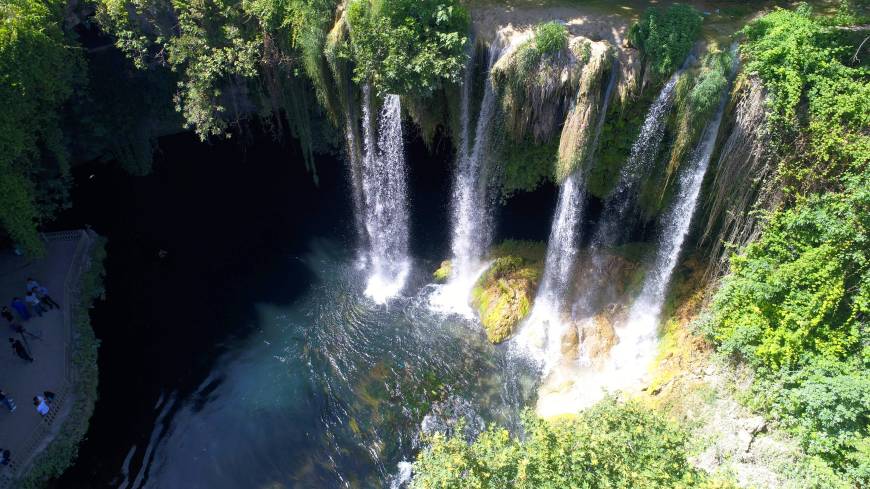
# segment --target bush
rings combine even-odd
[[[676,70],[683,62],[691,49],[695,39],[699,33],[703,18],[691,5],[674,4],[666,10],[656,7],[651,7],[646,10],[638,23],[634,24],[629,31],[629,39],[633,46],[638,48],[654,73],[660,77],[666,77]]]
[[[470,445],[458,435],[448,437],[438,434],[429,439],[430,446],[420,453],[414,465],[413,489],[442,488],[519,489],[560,488],[629,488],[692,487],[702,483],[702,477],[690,465],[686,456],[687,434],[658,415],[634,402],[622,403],[613,398],[608,398],[577,415],[546,421],[526,411],[523,416],[523,437],[512,436],[506,429],[490,426]]]
[[[469,15],[457,0],[355,0],[350,3],[348,10],[351,38],[348,55],[356,64],[354,70],[354,80],[359,83],[370,82],[380,95],[391,93],[426,98],[445,83],[460,83],[467,56]]]
[[[564,24],[555,21],[538,24],[534,30],[534,41],[537,52],[541,55],[550,55],[561,51],[567,48],[568,31]]]
[[[838,177],[847,172],[863,172],[870,158],[870,137],[865,130],[870,124],[870,88],[867,65],[852,65],[851,56],[857,51],[861,38],[853,38],[848,31],[828,28],[823,20],[813,17],[809,8],[805,6],[796,11],[776,10],[743,28],[747,40],[742,50],[748,60],[744,69],[760,77],[769,93],[770,125],[783,154],[792,154],[796,142],[804,146],[799,153],[784,159],[779,169],[780,178],[789,190],[838,187]]]
[[[832,193],[810,197],[793,208],[775,213],[759,241],[750,244],[742,254],[732,258],[732,272],[724,281],[714,300],[710,334],[721,350],[747,361],[757,372],[758,407],[783,420],[799,436],[808,452],[826,460],[840,471],[856,469],[850,460],[857,447],[867,444],[870,397],[870,378],[867,373],[870,366],[870,332],[866,327],[866,317],[870,309],[870,269],[866,252],[870,247],[870,189],[864,185],[842,194]]]

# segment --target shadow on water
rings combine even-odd
[[[211,370],[214,360],[258,326],[254,303],[289,304],[307,290],[312,277],[298,257],[306,252],[310,235],[329,235],[345,241],[352,231],[343,168],[339,159],[319,158],[319,189],[305,171],[297,146],[286,147],[265,136],[256,136],[250,145],[227,140],[210,145],[199,143],[193,135],[185,134],[161,139],[152,176],[131,178],[113,165],[90,164],[75,170],[74,206],[53,225],[59,229],[90,225],[100,234],[109,238],[105,302],[98,303],[91,316],[100,345],[100,397],[86,442],[82,444],[77,464],[58,482],[57,487],[104,487],[113,483],[130,446],[146,447],[159,411],[154,406],[172,391],[181,400],[191,395]],[[140,451],[127,462],[134,467],[144,462]],[[196,395],[208,396],[201,388]]]
[[[527,375],[507,357],[505,348],[490,345],[478,324],[432,313],[426,306],[430,266],[448,254],[448,205],[452,151],[448,139],[438,139],[430,152],[413,132],[406,139],[412,224],[411,244],[417,276],[405,295],[384,308],[362,298],[360,271],[353,267],[353,221],[344,165],[340,158],[318,156],[319,188],[305,170],[295,143],[287,147],[262,134],[241,143],[228,140],[205,146],[189,134],[162,138],[153,175],[131,178],[113,165],[89,164],[75,170],[74,206],[53,225],[58,229],[89,225],[108,238],[106,298],[92,310],[92,323],[100,341],[100,398],[76,464],[53,485],[58,488],[245,487],[373,487],[390,484],[399,463],[409,460],[419,448],[420,423],[441,425],[461,411],[482,420],[512,422],[532,391]],[[498,221],[504,237],[546,239],[555,195],[547,186],[503,211]]]

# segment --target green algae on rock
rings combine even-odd
[[[436,283],[445,283],[448,279],[452,271],[452,264],[451,260],[443,260],[438,269],[433,272],[433,277]]]
[[[472,303],[486,331],[489,341],[495,344],[501,343],[511,336],[520,322],[527,316],[530,311],[543,270],[544,245],[540,243],[508,240],[496,247],[491,254],[496,258],[492,264],[482,275],[472,291]]]

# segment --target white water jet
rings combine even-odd
[[[592,247],[610,246],[616,243],[622,234],[621,229],[625,227],[627,213],[635,199],[638,183],[647,175],[653,164],[664,136],[665,128],[665,119],[674,102],[674,89],[682,71],[676,71],[664,86],[649,109],[639,133],[632,147],[628,158],[620,173],[620,179],[606,199],[601,218],[592,239]]]
[[[653,266],[647,274],[640,294],[633,304],[624,325],[615,329],[620,342],[611,351],[611,366],[619,383],[626,386],[640,381],[645,375],[648,365],[655,358],[659,322],[668,286],[690,226],[696,208],[701,186],[713,152],[724,111],[724,105],[727,98],[723,96],[716,114],[705,129],[700,142],[693,155],[691,166],[685,170],[680,178],[678,193],[672,206],[663,217],[660,243]]]
[[[368,244],[367,263],[369,274],[365,294],[377,303],[383,303],[401,292],[410,269],[410,260],[408,256],[408,237],[409,233],[406,184],[406,168],[404,155],[400,100],[397,95],[386,95],[377,123],[377,139],[373,133],[375,128],[370,113],[371,97],[369,87],[364,87],[364,99],[362,111],[364,142],[364,154],[362,160],[362,185],[364,205],[364,225]]]
[[[497,97],[494,85],[488,75],[485,82],[484,93],[475,127],[473,145],[470,149],[471,94],[473,79],[473,65],[469,57],[462,86],[460,127],[455,176],[453,184],[451,204],[452,231],[451,248],[451,273],[447,282],[432,297],[432,306],[437,310],[461,314],[472,318],[473,312],[469,304],[471,291],[478,278],[489,265],[482,260],[492,240],[492,199],[490,198],[486,167],[492,150],[492,124],[496,110]],[[490,44],[487,75],[502,53],[502,43],[497,39]]]
[[[542,366],[544,374],[548,374],[561,358],[561,340],[569,326],[561,317],[565,298],[568,292],[581,240],[579,228],[584,216],[586,195],[586,172],[589,166],[581,163],[580,167],[570,174],[560,187],[558,202],[547,246],[544,273],[531,311],[513,344],[536,361]],[[593,148],[590,154],[594,154],[616,80],[617,67],[611,67],[611,74],[604,94],[594,135],[589,143]]]

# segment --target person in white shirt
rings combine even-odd
[[[43,396],[35,396],[33,399],[34,407],[35,405],[37,411],[40,415],[45,416],[50,412],[50,408],[46,400]]]
[[[41,317],[43,313],[48,312],[48,310],[41,302],[33,291],[29,292],[25,298],[25,300],[31,307],[35,311],[37,315]]]

